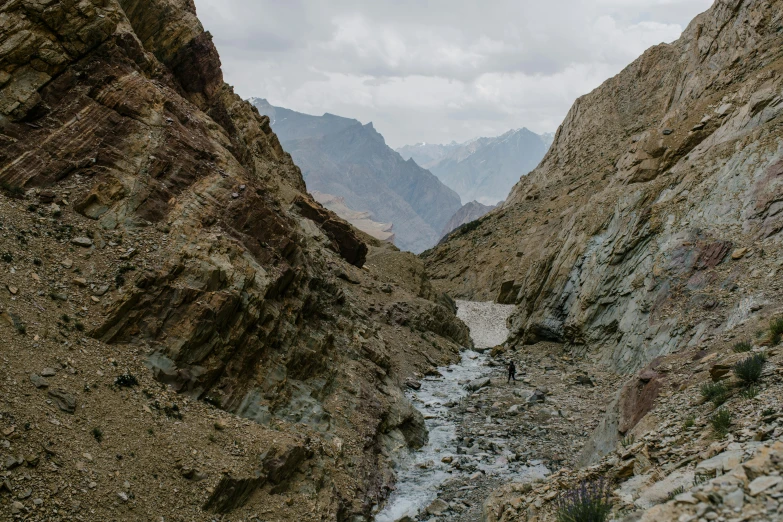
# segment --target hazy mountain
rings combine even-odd
[[[444,183],[458,193],[463,201],[475,200],[486,205],[493,205],[506,198],[510,190],[519,179],[538,165],[550,146],[554,135],[550,133],[539,135],[525,128],[510,131],[500,136],[492,138],[481,137],[461,144],[452,143],[447,145],[427,144],[407,145],[396,150],[405,158],[410,158],[429,169]]]
[[[441,232],[441,238],[443,239],[451,232],[465,224],[476,220],[488,213],[496,207],[484,205],[476,201],[471,201],[459,209],[452,217]]]
[[[285,150],[289,152],[301,169],[309,191],[317,191],[343,198],[345,205],[355,211],[369,211],[368,218],[380,223],[392,223],[395,235],[395,243],[401,248],[418,253],[436,244],[444,226],[461,205],[459,196],[431,173],[412,160],[405,161],[399,154],[386,145],[383,136],[374,129],[371,122],[363,126],[359,121],[329,114],[314,116],[272,106],[264,99],[254,98],[249,101],[258,108],[259,112],[270,116],[272,126]]]

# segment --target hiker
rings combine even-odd
[[[516,382],[515,373],[516,375],[516,368],[514,363],[512,359],[508,365],[508,379],[507,383],[510,383],[512,379]]]

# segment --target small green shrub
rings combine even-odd
[[[781,341],[781,337],[783,337],[783,317],[778,317],[771,321],[769,330],[770,332],[770,339],[773,345],[777,345]]]
[[[721,438],[725,436],[728,432],[732,422],[732,417],[730,411],[725,408],[720,408],[711,418],[710,422],[715,433]]]
[[[754,399],[758,396],[759,392],[758,387],[754,385],[750,385],[742,391],[740,395],[744,398],[750,400]]]
[[[693,484],[696,486],[700,485],[708,481],[712,478],[708,474],[700,473],[695,475],[694,474]]]
[[[737,342],[733,347],[733,351],[736,353],[742,353],[751,351],[752,347],[751,343],[747,341]]]
[[[761,413],[762,417],[766,417],[774,415],[776,412],[775,408],[765,408]]]
[[[715,404],[715,406],[719,406],[725,402],[728,398],[728,389],[725,384],[721,382],[715,383],[710,382],[703,384],[700,391],[703,397]]]
[[[760,381],[764,365],[766,361],[766,356],[761,354],[755,354],[735,364],[733,368],[733,371],[737,378],[741,380],[746,386],[756,383]]]
[[[695,418],[692,414],[685,419],[684,424],[684,428],[689,429],[687,428],[692,428],[695,424]]]
[[[102,431],[99,427],[94,427],[92,430],[92,434],[96,441],[100,443],[104,439],[104,435]]]
[[[635,436],[632,434],[622,438],[621,443],[623,447],[623,448],[627,448],[635,443]]]
[[[114,384],[120,387],[132,387],[138,385],[138,381],[136,377],[129,373],[121,375],[116,378]]]
[[[602,522],[606,521],[612,509],[610,485],[602,480],[592,482],[584,482],[577,488],[566,492],[557,499],[557,507],[556,518],[558,522]]]

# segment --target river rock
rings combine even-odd
[[[491,381],[489,377],[482,378],[476,379],[470,382],[466,385],[466,389],[470,391],[476,391],[480,389],[491,385]]]
[[[427,513],[434,516],[440,516],[448,510],[449,506],[446,502],[440,499],[435,499],[426,509]]]
[[[85,237],[76,237],[71,240],[71,243],[77,246],[88,248],[94,245],[92,239]]]

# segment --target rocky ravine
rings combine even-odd
[[[262,117],[223,82],[218,55],[190,0],[88,0],[77,2],[11,0],[0,5],[0,327],[4,341],[0,350],[0,512],[5,520],[208,520],[225,513],[224,520],[360,520],[387,495],[394,481],[390,461],[397,448],[422,446],[427,436],[422,418],[400,391],[406,376],[457,360],[460,345],[470,345],[467,328],[455,317],[453,302],[433,291],[418,260],[359,233],[307,196],[301,174]]]

